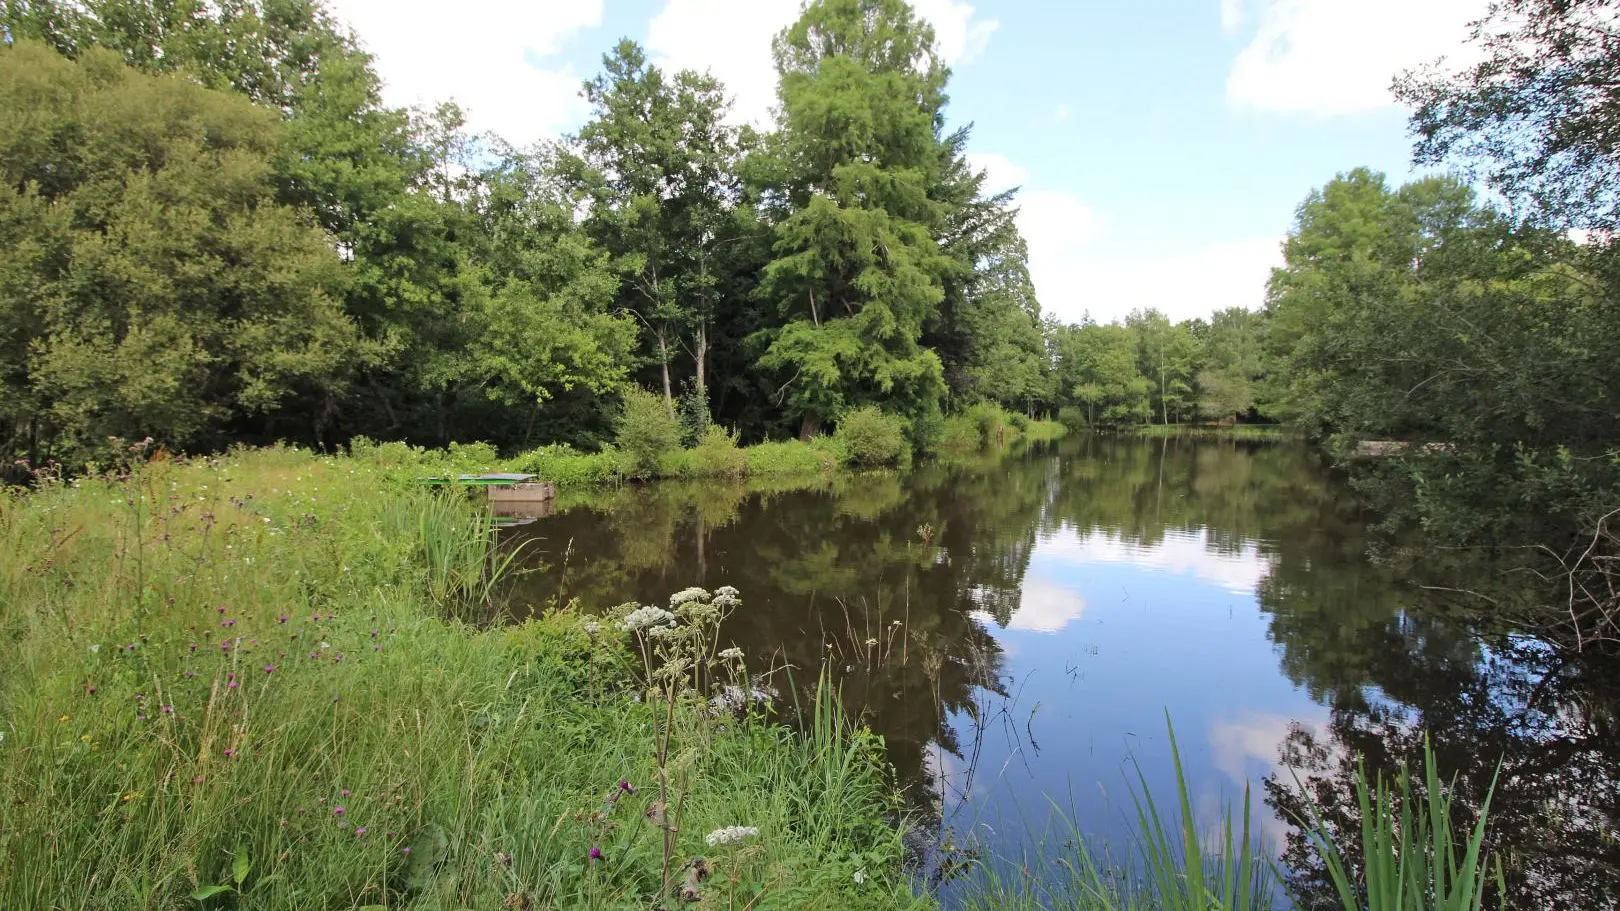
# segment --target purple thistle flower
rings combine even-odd
[[[284,624],[288,621],[289,617],[284,614],[278,616],[278,623]]]
[[[636,789],[625,779],[621,779],[618,785],[619,789],[623,792],[634,794]]]
[[[230,680],[228,683],[228,688],[233,689],[238,688],[239,684],[237,680]]]
[[[171,703],[170,705],[164,705],[162,708],[163,713],[167,715],[174,715],[174,708]]]
[[[365,835],[368,830],[364,827],[357,827],[354,833],[356,837],[361,837]]]
[[[593,845],[589,853],[589,859],[593,861],[601,860],[603,857],[603,852],[599,846]]]
[[[228,758],[234,757],[236,751],[232,748],[227,748],[223,751],[223,755]]]
[[[135,643],[130,643],[127,647],[127,651],[132,651],[136,650],[137,646]]]
[[[409,856],[411,849],[408,845],[401,850],[402,855]]]
[[[263,669],[266,674],[272,674],[276,669],[274,665],[266,665]]]
[[[342,805],[338,805],[333,808],[333,814],[336,816],[342,816],[346,812],[346,808]]]
[[[340,789],[340,796],[345,797],[349,796],[351,792],[346,789]]]
[[[220,614],[224,614],[226,610],[226,606],[219,606],[216,611]]]
[[[197,644],[194,642],[189,644],[189,651],[195,652],[198,648]]]
[[[97,687],[93,685],[87,685],[86,690],[87,694],[93,695],[97,693]]]
[[[236,619],[227,619],[222,621],[221,622],[220,626],[227,628],[233,627],[236,623]]]

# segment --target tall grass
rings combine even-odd
[[[1121,860],[1097,852],[1070,815],[1056,814],[1064,827],[1023,858],[995,858],[979,867],[966,885],[963,906],[974,911],[1255,911],[1294,906],[1278,891],[1276,866],[1254,836],[1249,792],[1246,787],[1240,812],[1227,807],[1208,839],[1195,820],[1174,731],[1169,729],[1177,792],[1175,812],[1160,808],[1139,771],[1135,800],[1137,827],[1133,852]],[[1297,824],[1322,861],[1343,911],[1481,911],[1492,896],[1505,909],[1506,888],[1500,863],[1484,847],[1490,801],[1488,793],[1467,835],[1454,828],[1456,809],[1450,787],[1443,787],[1432,750],[1426,749],[1421,794],[1404,770],[1391,782],[1359,770],[1357,788],[1361,825],[1357,843],[1342,844],[1314,805]]]
[[[1480,911],[1493,888],[1505,908],[1505,888],[1500,864],[1487,854],[1484,843],[1494,780],[1465,839],[1454,827],[1454,805],[1450,787],[1442,787],[1432,748],[1425,744],[1424,793],[1415,796],[1409,774],[1404,768],[1390,785],[1380,774],[1370,783],[1364,767],[1358,770],[1357,799],[1361,822],[1359,852],[1348,854],[1334,841],[1318,809],[1313,806],[1300,825],[1322,859],[1330,879],[1344,908],[1371,911]]]
[[[49,484],[0,498],[0,829],[0,909],[613,908],[652,906],[659,895],[667,853],[655,823],[657,713],[637,682],[623,634],[608,623],[564,611],[518,626],[482,629],[445,617],[440,602],[488,583],[481,533],[464,504],[395,486],[389,470],[366,461],[278,449],[236,453],[219,460],[145,465],[130,475]],[[850,733],[842,756],[757,720],[713,716],[706,706],[683,700],[672,715],[683,736],[669,758],[688,782],[683,821],[669,848],[682,861],[703,856],[715,871],[704,890],[762,897],[754,907],[887,908],[917,904],[899,871],[899,834],[882,820],[882,776],[870,738]],[[759,837],[723,850],[706,845],[703,834],[730,825],[758,827]]]

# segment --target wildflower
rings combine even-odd
[[[93,654],[99,653],[100,648],[99,644],[93,644],[88,647],[90,652]]]
[[[628,615],[618,624],[620,629],[627,631],[637,631],[647,627],[661,625],[675,622],[675,615],[668,611],[654,606],[642,606]]]
[[[263,669],[264,673],[269,674],[273,673],[276,669],[274,665],[266,665]]]
[[[356,837],[362,837],[366,834],[367,830],[365,827],[357,827],[354,833]]]
[[[345,797],[349,796],[351,792],[347,789],[340,789],[340,796]]]
[[[603,853],[600,847],[596,845],[593,845],[589,853],[589,859],[593,861],[601,860],[603,857]]]
[[[585,623],[583,629],[590,637],[596,637],[600,632],[601,627],[599,623],[593,621]]]
[[[86,734],[81,734],[79,740],[83,742],[88,742],[90,739],[90,735]]]
[[[67,722],[71,720],[71,716],[64,714],[58,718],[59,723],[63,723]]]
[[[227,685],[229,689],[235,689],[239,687],[239,682],[233,679],[229,681]]]
[[[227,758],[230,758],[235,756],[236,751],[232,748],[227,748],[223,751],[223,755]]]
[[[742,650],[736,647],[730,647],[718,653],[719,658],[731,660],[741,660],[744,656]]]
[[[710,596],[706,590],[695,587],[691,587],[670,595],[670,606],[675,607],[698,600],[707,600]]]
[[[736,588],[729,585],[719,587],[716,591],[714,595],[719,596],[734,598],[738,597],[740,593]]]
[[[319,649],[330,649],[330,645],[329,642],[323,641],[319,643]]]
[[[194,642],[189,644],[189,649],[191,652],[195,652],[199,646]]]
[[[710,847],[732,844],[747,838],[756,836],[760,833],[756,827],[730,826],[718,829],[705,836],[705,842]]]
[[[121,797],[122,802],[128,802],[141,796],[142,792],[138,791],[127,793]]]
[[[174,708],[171,703],[166,705],[162,706],[162,712],[166,715],[174,715]]]
[[[227,628],[234,627],[237,621],[233,618],[231,619],[227,619],[221,622],[221,626]]]
[[[620,791],[625,793],[634,794],[636,789],[625,779],[621,779],[618,784]]]
[[[338,805],[333,808],[333,815],[341,817],[346,812],[346,808],[342,805]]]
[[[867,878],[867,876],[863,868],[854,872],[852,879],[858,885],[864,884]]]
[[[216,609],[218,614],[223,614],[227,611],[225,606],[220,606]]]
[[[411,848],[408,846],[401,848],[401,853],[405,856],[409,856],[411,852]]]
[[[278,616],[278,624],[284,624],[288,622],[289,618],[286,614],[282,614]]]
[[[93,695],[97,693],[98,689],[95,685],[87,685],[85,689],[86,689],[87,694]]]
[[[875,638],[869,638],[865,641],[868,648],[878,645],[879,640]]]

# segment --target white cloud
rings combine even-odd
[[[1236,33],[1243,23],[1246,13],[1244,0],[1220,0],[1220,19],[1222,31],[1229,35]]]
[[[1437,58],[1466,59],[1472,52],[1465,45],[1468,23],[1483,15],[1488,0],[1262,0],[1255,35],[1235,60],[1228,77],[1226,95],[1229,103],[1251,109],[1331,115],[1371,110],[1394,105],[1389,89],[1393,78],[1404,69],[1432,62]],[[1241,27],[1250,11],[1238,0],[1221,0],[1221,20],[1229,33]]]
[[[774,36],[799,16],[800,0],[669,0],[649,24],[646,45],[655,62],[667,68],[712,72],[734,99],[733,119],[745,122],[767,124],[775,101],[776,75],[770,47]],[[975,16],[974,6],[961,0],[914,0],[915,11],[935,27],[938,50],[947,63],[966,63],[982,52],[999,23]]]
[[[1067,527],[1037,542],[1031,566],[1042,560],[1056,560],[1075,565],[1102,563],[1119,563],[1177,574],[1188,574],[1235,594],[1252,594],[1271,569],[1270,559],[1260,554],[1255,542],[1244,543],[1237,552],[1221,551],[1212,546],[1207,531],[1168,533],[1157,543],[1147,546],[1126,540],[1101,528],[1082,529]]]
[[[448,14],[443,4],[426,0],[330,0],[333,13],[355,31],[364,47],[374,55],[376,68],[384,83],[384,101],[395,106],[424,105],[453,100],[463,108],[473,131],[493,131],[512,142],[524,144],[569,130],[581,123],[587,108],[578,95],[582,79],[569,65],[548,65],[544,60],[564,48],[581,30],[601,24],[604,0],[477,0],[461,4]]]
[[[1078,593],[1068,586],[1031,574],[1020,588],[1018,605],[1011,615],[1007,629],[1047,633],[1059,633],[1070,624],[1080,619],[1086,608],[1086,603]],[[972,615],[983,624],[990,626],[996,623],[994,615],[987,611],[974,611]]]
[[[1256,309],[1264,302],[1265,286],[1272,268],[1281,264],[1281,236],[1242,238],[1179,251],[1148,250],[1115,256],[1087,245],[1030,235],[1028,220],[1020,220],[1031,248],[1031,273],[1043,311],[1068,322],[1076,322],[1086,313],[1099,322],[1119,321],[1135,309],[1156,308],[1175,321],[1210,315],[1213,311],[1233,307]]]
[[[1076,194],[1041,187],[1029,170],[1006,156],[995,152],[969,152],[971,165],[987,172],[986,190],[993,193],[1022,186],[1016,198],[1020,231],[1028,244],[1031,275],[1042,310],[1068,322],[1077,322],[1087,313],[1101,323],[1121,319],[1135,309],[1155,308],[1177,321],[1235,306],[1256,309],[1263,303],[1265,286],[1273,267],[1281,264],[1281,237],[1241,238],[1192,249],[1147,251],[1122,255],[1100,246],[1106,220]]]

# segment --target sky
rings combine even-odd
[[[1482,15],[1487,0],[913,0],[913,7],[935,27],[938,50],[951,67],[949,124],[973,124],[970,153],[996,187],[1021,187],[1019,224],[1030,246],[1031,271],[1043,310],[1067,321],[1120,319],[1135,308],[1155,307],[1179,321],[1231,306],[1258,308],[1298,205],[1311,189],[1356,166],[1370,166],[1398,182],[1413,176],[1405,114],[1388,92],[1395,73],[1442,59],[1467,62],[1467,24]],[[469,126],[521,144],[569,134],[589,116],[578,90],[621,36],[640,42],[660,66],[711,71],[734,97],[733,120],[769,124],[776,85],[769,52],[771,37],[796,17],[800,0],[459,0],[449,16],[439,0],[327,0],[375,58],[388,104],[415,105],[454,100],[468,112]]]

